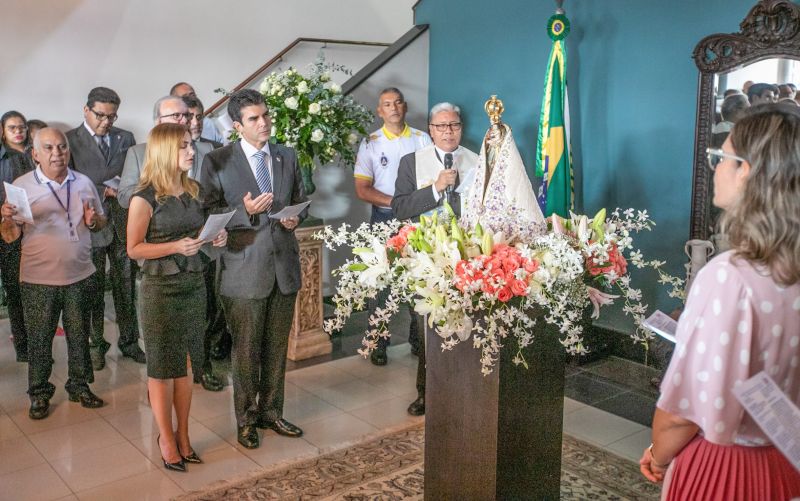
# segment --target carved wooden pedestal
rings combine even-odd
[[[297,297],[292,327],[290,333],[288,349],[288,358],[293,361],[301,360],[330,353],[332,349],[332,345],[329,335],[323,331],[322,283],[322,241],[313,238],[313,234],[322,230],[323,226],[319,220],[319,225],[298,227],[295,232],[299,245],[299,253],[301,265],[302,285]]]

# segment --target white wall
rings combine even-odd
[[[143,141],[152,123],[152,103],[167,92],[174,82],[184,80],[194,85],[201,99],[208,107],[216,100],[215,87],[232,88],[298,36],[385,42],[393,42],[413,26],[412,0],[295,0],[280,2],[273,0],[239,0],[235,2],[205,0],[0,0],[0,69],[0,113],[15,108],[30,118],[38,118],[65,129],[74,127],[82,121],[82,108],[90,88],[101,85],[115,89],[122,98],[118,126],[134,131],[138,141]]]
[[[428,87],[429,32],[425,32],[360,86],[351,93],[355,99],[373,110],[377,107],[378,92],[383,89],[391,86],[399,88],[404,94],[409,108],[406,121],[413,127],[427,131]],[[311,215],[324,219],[325,223],[338,228],[343,222],[355,226],[369,220],[371,208],[368,204],[358,199],[355,194],[352,167],[332,164],[318,168],[314,175],[314,181],[318,190],[310,197],[313,201],[310,210]],[[323,256],[324,295],[332,294],[336,278],[330,276],[330,271],[341,265],[351,254],[349,248],[332,253],[325,248]],[[370,130],[376,130],[383,124],[377,119]]]

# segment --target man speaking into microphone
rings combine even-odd
[[[472,172],[478,164],[478,155],[460,145],[463,124],[461,120],[459,107],[446,102],[433,105],[429,114],[429,131],[433,144],[406,155],[400,161],[391,207],[397,219],[418,221],[421,215],[428,215],[443,209],[443,201],[447,201],[459,217],[462,206],[460,194],[457,189],[459,183],[471,177]],[[425,350],[421,350],[418,366],[416,382],[418,397],[408,408],[408,412],[413,415],[422,415],[425,411]]]

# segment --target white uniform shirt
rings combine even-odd
[[[359,148],[354,169],[354,177],[372,181],[372,186],[379,191],[390,196],[394,195],[395,185],[400,159],[405,155],[413,152],[432,143],[431,139],[427,133],[410,127],[406,124],[404,130],[398,135],[394,135],[383,127],[370,135],[368,139],[362,141]]]

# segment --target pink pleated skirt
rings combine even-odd
[[[711,443],[698,435],[675,458],[665,481],[662,499],[672,500],[711,501],[784,501],[800,496],[800,474],[782,454],[773,446],[764,447],[724,446]]]

